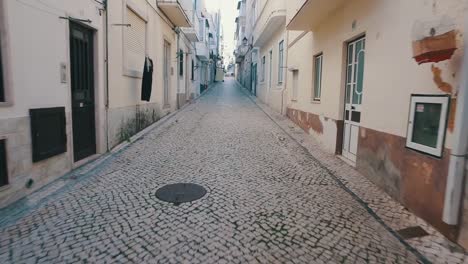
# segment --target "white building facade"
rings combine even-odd
[[[178,110],[190,100],[199,96],[202,81],[200,52],[206,52],[206,65],[212,48],[206,45],[206,51],[197,50],[204,1],[178,0],[130,0],[108,1],[69,0],[59,1],[46,0],[33,2],[0,0],[0,207],[4,207],[74,169],[95,159],[171,112]],[[143,72],[150,69],[144,67],[150,58],[153,62],[151,92],[147,101],[142,99]]]

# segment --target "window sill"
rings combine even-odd
[[[296,97],[295,99],[291,99],[292,102],[296,102],[297,104],[298,100]]]
[[[0,102],[0,107],[9,107],[13,106],[13,102],[7,101],[5,102]]]
[[[123,71],[123,76],[127,76],[128,77],[142,79],[143,77],[143,73],[139,71],[135,70],[125,69]]]
[[[0,192],[6,191],[12,188],[11,184],[6,184],[8,185],[5,185],[1,187],[0,188]]]
[[[312,99],[311,102],[311,104],[321,104],[321,100]]]

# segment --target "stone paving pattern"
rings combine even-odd
[[[0,211],[0,263],[263,263],[419,263],[419,255],[395,236],[357,199],[346,190],[327,169],[271,119],[246,96],[231,78],[226,83],[216,85],[203,97],[126,148],[101,162],[96,168],[81,170],[51,185],[55,193],[44,199],[47,188],[28,204],[29,198]],[[199,184],[207,188],[208,194],[200,200],[176,206],[157,200],[154,195],[157,188],[177,182],[189,182]]]
[[[447,239],[439,232],[426,222],[409,211],[380,189],[354,168],[333,154],[324,150],[320,143],[287,118],[274,111],[251,95],[251,99],[278,125],[293,139],[306,149],[317,160],[342,182],[347,187],[358,196],[390,227],[394,230],[398,230],[410,227],[421,226],[430,236],[408,239],[407,242],[421,253],[429,260],[434,263],[458,264],[463,263],[468,264],[468,254],[463,248]]]

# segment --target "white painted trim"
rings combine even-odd
[[[411,99],[410,115],[409,116],[407,137],[406,144],[407,147],[439,157],[443,156],[442,155],[446,128],[449,98],[448,96],[412,96]],[[437,145],[435,148],[412,142],[412,138],[414,126],[414,119],[416,111],[416,103],[425,103],[442,104],[441,115],[439,122],[439,128],[438,132]]]

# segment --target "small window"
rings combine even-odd
[[[37,162],[65,152],[66,152],[66,132],[65,109],[64,107],[58,107],[56,108],[30,109],[31,127],[33,158],[33,162]]]
[[[266,57],[264,55],[262,58],[262,74],[261,78],[262,82],[265,81],[266,63],[265,65],[266,61]]]
[[[446,95],[442,96],[418,95],[412,95],[411,100],[410,113],[406,147],[419,151],[438,157],[442,156],[445,137],[449,102],[450,98]]]
[[[2,139],[4,140],[0,140],[0,188],[9,184],[8,175],[7,163],[6,146],[6,140]]]
[[[192,58],[191,65],[191,80],[193,80],[195,79],[194,76],[195,78],[194,74],[195,68],[194,61]]]
[[[181,49],[179,52],[179,76],[183,76],[184,60],[184,51]]]
[[[282,84],[283,82],[283,72],[284,54],[284,40],[282,40],[279,44],[279,51],[278,68],[278,84]]]
[[[298,70],[294,70],[292,71],[293,75],[293,87],[292,96],[292,100],[295,101],[298,99],[298,95],[299,79],[299,72]]]
[[[321,99],[321,94],[322,74],[323,54],[319,54],[314,57],[314,89],[313,100],[316,101],[320,101]]]

